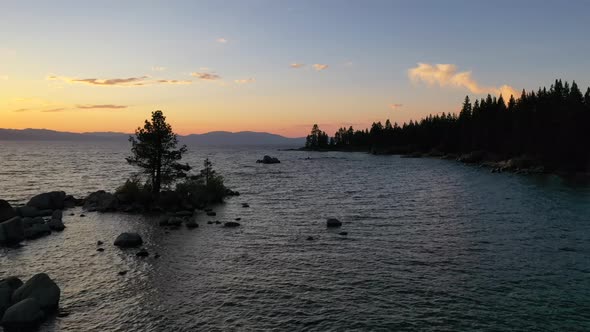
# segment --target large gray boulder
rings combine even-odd
[[[3,200],[0,199],[0,222],[10,219],[16,216],[17,215],[15,211],[11,205],[7,201]]]
[[[45,315],[38,301],[34,298],[27,298],[13,305],[7,309],[2,318],[1,325],[7,330],[21,330],[31,328],[37,325],[41,322]]]
[[[85,210],[92,211],[106,212],[109,211],[116,211],[119,205],[116,196],[103,190],[102,190],[92,193],[85,199],[84,208]]]
[[[62,191],[54,191],[52,192],[44,193],[37,195],[30,199],[30,200],[27,204],[27,206],[35,207],[41,210],[49,210],[64,209],[64,202],[66,195],[66,193]]]
[[[10,277],[1,281],[0,282],[0,320],[6,310],[10,307],[11,303],[11,298],[14,291],[19,288],[23,284],[21,280],[16,277]]]
[[[17,216],[5,221],[0,223],[0,244],[14,244],[24,240],[24,227],[21,218]]]
[[[43,311],[48,312],[56,310],[58,308],[61,290],[54,281],[45,273],[40,273],[35,275],[26,282],[15,291],[12,296],[12,302],[16,303],[28,298],[34,298],[38,303]]]
[[[119,235],[116,239],[114,243],[114,245],[119,247],[122,248],[129,248],[138,247],[142,245],[143,241],[140,235],[136,233],[130,233],[126,232]]]

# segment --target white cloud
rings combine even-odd
[[[305,66],[305,64],[301,63],[291,63],[289,66],[292,68],[297,69],[301,68]]]
[[[314,64],[313,67],[316,71],[321,71],[327,69],[329,66],[326,64]]]
[[[225,38],[221,37],[217,39],[216,38],[216,42],[223,44],[229,43],[227,42],[229,41]]]
[[[210,81],[217,80],[221,79],[221,78],[218,74],[211,72],[195,72],[191,73],[191,76],[196,77],[201,80],[206,80]]]
[[[481,86],[472,76],[471,71],[467,71],[459,72],[456,65],[452,64],[436,64],[418,63],[417,67],[412,68],[408,70],[408,76],[414,83],[423,82],[429,85],[437,85],[441,87],[458,87],[466,89],[475,94],[492,94],[497,95],[502,94],[506,98],[512,95],[517,96],[516,90],[508,85],[504,85],[500,87]]]

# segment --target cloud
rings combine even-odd
[[[27,108],[19,108],[21,109],[17,109],[12,112],[20,112],[18,113],[22,112],[25,112],[31,110]]]
[[[235,83],[240,84],[247,84],[252,83],[256,81],[254,78],[248,78],[246,79],[242,79],[234,80]]]
[[[500,87],[488,87],[480,85],[472,76],[471,71],[467,71],[459,72],[456,65],[450,64],[436,64],[418,63],[417,67],[408,69],[408,76],[414,83],[423,82],[429,85],[437,85],[441,87],[458,87],[466,89],[475,94],[485,94],[487,93],[497,95],[502,94],[508,98],[511,94],[516,95],[516,90],[508,85],[504,85]]]
[[[67,109],[65,108],[56,108],[52,109],[43,110],[40,112],[61,112]]]
[[[217,39],[216,38],[216,42],[223,44],[229,43],[227,42],[229,41],[225,38],[221,37]]]
[[[47,80],[60,80],[69,83],[78,83],[91,85],[104,86],[121,86],[140,85],[144,85],[149,82],[147,82],[148,76],[124,78],[99,79],[95,78],[72,78],[53,75],[47,76]]]
[[[327,69],[329,66],[326,64],[314,64],[313,67],[316,71],[321,71]]]
[[[192,84],[192,81],[190,80],[168,80],[163,79],[155,81],[160,84]]]
[[[166,70],[166,67],[160,66],[152,66],[152,71],[161,72]]]
[[[171,80],[165,79],[149,80],[150,76],[145,76],[126,78],[96,79],[98,78],[73,78],[54,75],[50,75],[45,79],[53,81],[61,81],[72,84],[84,84],[98,86],[120,86],[133,87],[163,84],[190,84],[193,82],[189,80]]]
[[[219,74],[204,72],[195,72],[191,73],[191,76],[196,77],[201,80],[218,80],[222,78],[218,75]]]
[[[129,106],[123,105],[103,104],[99,104],[97,105],[77,105],[76,108],[79,109],[124,109],[128,107]]]
[[[301,68],[305,66],[305,64],[301,63],[291,63],[290,66],[292,68],[297,69]]]
[[[397,103],[395,104],[390,104],[389,107],[394,110],[395,110],[402,107],[403,105],[404,104]]]

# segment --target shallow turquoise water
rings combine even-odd
[[[41,330],[77,331],[86,330],[117,331],[269,330],[482,331],[514,330],[527,331],[590,331],[590,187],[553,176],[532,177],[509,174],[492,174],[487,170],[438,159],[404,159],[394,156],[373,156],[361,153],[326,153],[286,152],[262,148],[192,148],[187,160],[198,168],[207,155],[232,188],[243,194],[216,208],[217,217],[198,216],[200,227],[194,230],[180,229],[167,234],[150,220],[136,216],[88,213],[86,218],[65,215],[65,232],[29,242],[19,249],[0,249],[0,278],[15,274],[25,279],[34,273],[47,271],[62,288],[62,306],[71,316],[50,320]],[[18,204],[37,192],[60,189],[80,196],[96,189],[115,189],[133,170],[123,162],[127,148],[106,143],[0,143],[0,195]],[[129,230],[141,232],[149,252],[161,254],[160,258],[137,259],[132,251],[122,251],[110,245],[118,233]],[[242,217],[240,229],[228,229],[206,224],[208,220],[227,221]],[[339,232],[325,229],[325,218],[336,217],[345,223]],[[283,162],[277,165],[261,165],[254,162],[265,154],[276,156]],[[105,253],[96,252],[96,240],[105,241]],[[250,209],[241,208],[241,202],[249,202]],[[117,274],[122,270],[130,271],[124,277]]]

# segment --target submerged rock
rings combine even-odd
[[[328,220],[327,218],[327,227],[329,228],[336,227],[340,227],[342,226],[342,222],[341,222],[337,219],[333,218],[329,218]]]
[[[266,155],[260,160],[255,161],[258,163],[267,164],[275,164],[280,163],[279,159],[275,157],[271,157],[271,156]]]
[[[247,203],[242,203],[242,207],[244,208],[248,208],[251,206]]]
[[[175,217],[171,217],[170,219],[169,217],[167,224],[170,226],[176,227],[180,226],[183,222],[184,220],[181,218]]]
[[[48,312],[56,310],[58,308],[61,290],[54,281],[45,273],[40,273],[35,275],[16,290],[12,296],[12,302],[16,303],[28,298],[34,298],[38,303],[43,311]]]
[[[206,216],[216,216],[216,212],[210,211],[209,210],[206,214],[208,215]]]
[[[123,248],[131,248],[140,246],[144,243],[140,235],[136,233],[125,232],[125,233],[120,234],[116,239],[113,245]]]
[[[229,221],[231,222],[226,222],[224,225],[224,227],[232,228],[237,227],[239,227],[241,224],[237,222]]]
[[[185,223],[187,228],[191,229],[196,228],[199,226],[195,220],[194,219],[190,219],[192,220],[189,220]]]
[[[145,249],[141,249],[140,251],[136,253],[136,256],[139,257],[147,257],[149,256],[149,252]]]

